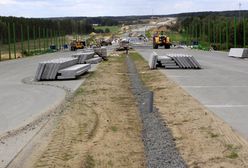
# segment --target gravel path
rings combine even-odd
[[[149,90],[145,87],[140,79],[136,68],[134,63],[130,57],[126,57],[126,61],[128,68],[129,77],[131,81],[132,90],[138,102],[141,119],[143,123],[143,139],[145,147],[146,156],[147,162],[147,167],[152,168],[182,168],[187,167],[184,161],[177,150],[170,131],[165,125],[164,121],[161,120],[158,112],[155,107],[152,113],[148,111],[148,106],[147,106]]]

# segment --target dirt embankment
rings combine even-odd
[[[38,152],[30,154],[30,160],[23,165],[27,168],[32,167],[46,168],[51,167],[64,167],[79,168],[84,167],[88,168],[93,167],[134,167],[132,168],[144,167],[145,163],[144,158],[144,149],[141,136],[141,126],[138,114],[137,105],[130,89],[130,84],[127,76],[125,75],[127,71],[123,57],[110,57],[109,62],[104,62],[97,68],[96,72],[90,73],[86,81],[77,91],[74,97],[70,101],[64,111],[64,112],[55,125],[53,130],[45,145],[39,145]]]
[[[164,120],[166,125],[171,129],[176,144],[183,158],[189,167],[220,168],[220,167],[231,168],[237,168],[248,167],[248,145],[246,140],[245,140],[232,130],[229,126],[208,110],[195,99],[176,84],[163,75],[159,70],[149,70],[147,62],[142,59],[137,53],[133,53],[132,57],[135,61],[138,70],[144,82],[150,89],[154,91],[155,99],[155,104],[159,111],[161,116]]]

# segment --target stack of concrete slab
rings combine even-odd
[[[101,47],[101,53],[103,58],[107,58],[107,48],[105,47]]]
[[[95,53],[93,52],[82,52],[74,54],[71,56],[78,59],[78,63],[80,64],[84,64],[86,61],[87,60],[93,58]]]
[[[192,56],[191,55],[179,54],[167,54],[164,56],[158,56],[157,53],[153,52],[150,57],[149,61],[149,65],[150,69],[154,69],[158,66],[159,67],[164,67],[167,69],[201,69],[201,67],[197,60]]]
[[[230,57],[244,58],[248,58],[248,48],[231,48],[229,54]]]
[[[167,56],[171,58],[176,64],[178,66],[180,67],[178,68],[187,69],[200,69],[201,67],[197,60],[192,56],[191,55],[179,54],[167,54]]]
[[[74,79],[81,75],[85,73],[89,70],[90,70],[91,66],[90,64],[78,64],[76,65],[75,65],[62,69],[58,71],[58,75],[57,79]]]
[[[72,56],[73,57],[56,59],[39,63],[38,67],[36,72],[35,79],[39,81],[41,80],[45,80],[66,79],[73,79],[82,74],[86,72],[91,68],[91,64],[96,64],[100,63],[103,59],[107,59],[107,48],[103,47],[95,50],[98,55],[95,55],[95,51],[92,49],[84,49],[72,55]]]
[[[78,59],[76,58],[59,58],[61,59],[56,59],[39,63],[36,73],[35,78],[37,80],[52,80],[56,79],[58,71],[61,69],[72,66],[78,63]]]
[[[157,53],[153,52],[150,57],[149,61],[149,65],[150,69],[156,69],[157,65],[158,56]]]
[[[77,52],[93,52],[93,49],[91,48],[86,48],[82,49],[78,49]]]
[[[168,56],[158,56],[157,63],[158,61],[158,66],[165,67],[167,69],[176,69],[180,68],[172,58]]]
[[[106,47],[102,47],[100,48],[94,48],[94,50],[95,54],[96,54],[101,57],[102,57],[103,60],[107,60],[107,48]]]
[[[87,64],[97,64],[101,62],[102,60],[102,58],[98,56],[94,56],[96,57],[89,59],[85,61]]]

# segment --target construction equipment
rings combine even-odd
[[[116,51],[123,51],[132,49],[132,48],[128,40],[129,39],[123,39],[119,41],[119,45],[116,49]]]
[[[163,30],[160,34],[158,33],[156,33],[153,37],[153,49],[158,49],[158,46],[164,46],[165,49],[170,49],[171,44],[170,39],[169,37],[163,34]]]
[[[78,49],[84,49],[85,45],[86,45],[85,41],[79,40],[73,40],[70,45],[71,47],[71,51],[76,51]]]

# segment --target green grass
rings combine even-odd
[[[115,126],[112,126],[111,129],[113,132],[117,132],[118,130],[119,129]]]
[[[180,41],[178,42],[182,41],[186,41],[186,39],[182,34],[175,32],[170,32],[172,33],[168,33],[168,37],[169,36],[171,41],[174,42],[174,41],[176,42]]]
[[[229,152],[228,156],[227,154],[226,157],[231,159],[235,159],[239,157],[238,152],[238,148],[240,147],[235,146],[232,144],[227,144],[226,147]]]
[[[210,134],[211,138],[214,138],[219,137],[219,134],[216,134],[211,132]]]
[[[113,167],[113,163],[110,159],[108,162],[108,165],[111,167]]]
[[[227,158],[234,159],[238,158],[238,154],[236,152],[232,151],[228,156],[227,154]]]
[[[40,39],[40,43],[38,39],[36,39],[34,44],[34,40],[30,40],[29,45],[30,52],[28,52],[28,41],[25,41],[23,42],[24,56],[28,56],[37,55],[43,54],[49,52],[49,50],[48,49],[51,44],[51,39],[48,39],[48,46],[46,46],[47,39]],[[0,55],[2,60],[9,59],[9,48],[8,44],[0,44],[0,47],[1,55]],[[21,49],[21,42],[16,42],[16,53],[17,57],[18,57],[22,56]],[[14,59],[14,43],[12,43],[10,44],[11,50],[11,59]],[[45,45],[46,49],[44,49],[44,43],[45,41]],[[60,43],[62,43],[62,40],[60,40]],[[54,40],[53,38],[53,42],[54,44]],[[59,44],[59,39],[58,42]],[[68,41],[67,39],[66,41]]]
[[[94,156],[88,155],[87,154],[85,164],[85,168],[94,168],[95,166],[95,161],[93,157]]]
[[[133,52],[129,53],[129,54],[133,61],[138,61],[145,60],[143,58],[139,53],[135,52]]]
[[[152,32],[150,31],[146,31],[145,33],[147,38],[151,38],[152,36]]]
[[[105,31],[105,30],[107,27],[110,31],[110,33],[116,33],[120,31],[120,26],[94,26],[94,29],[99,30],[100,29],[104,31]]]

